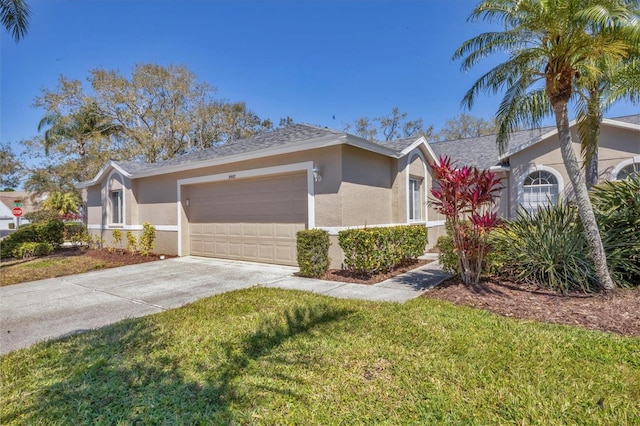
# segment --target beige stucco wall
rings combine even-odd
[[[429,155],[420,148],[415,149],[422,155],[409,155],[399,160],[347,145],[337,145],[324,148],[189,170],[157,176],[138,178],[131,181],[124,179],[125,193],[125,228],[148,222],[157,227],[174,228],[170,230],[157,230],[156,253],[177,254],[178,224],[183,223],[181,247],[188,247],[188,236],[185,197],[181,196],[181,208],[177,207],[178,193],[178,180],[298,163],[311,162],[320,169],[322,180],[314,183],[315,227],[342,227],[407,223],[407,184],[409,175],[423,178],[426,183],[423,187],[426,200],[431,178],[421,160]],[[106,178],[101,184],[87,187],[88,223],[108,228],[103,231],[92,231],[102,233],[107,241],[111,240],[107,205],[109,188],[113,183],[113,173],[109,183]],[[333,266],[340,266],[342,257],[336,237],[332,235],[332,249]],[[183,186],[181,190],[187,192],[189,187]]]
[[[388,157],[373,153],[349,146],[343,146],[342,181],[339,191],[339,196],[342,206],[342,216],[340,220],[329,226],[349,226],[383,224],[392,223],[391,210],[391,187],[392,183],[391,176],[392,164],[395,160]]]
[[[549,138],[527,148],[510,156],[510,173],[508,195],[510,203],[509,210],[511,216],[515,215],[521,202],[522,192],[522,180],[533,170],[537,167],[548,168],[560,177],[561,185],[560,192],[563,197],[571,197],[571,184],[560,152],[558,136],[554,135]],[[602,125],[601,130],[598,168],[600,180],[607,180],[611,178],[611,171],[622,162],[640,154],[640,136],[637,131],[615,127],[608,125]],[[580,148],[579,139],[574,129],[572,129],[572,138],[574,151],[581,164]],[[501,212],[505,207],[500,205]]]

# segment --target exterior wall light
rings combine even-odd
[[[314,181],[317,182],[321,182],[322,180],[322,175],[319,168],[316,166],[314,166],[312,170],[313,172]]]

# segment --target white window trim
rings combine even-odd
[[[112,226],[119,226],[124,225],[124,188],[109,191],[109,224]],[[115,198],[114,194],[119,194],[119,201],[117,206],[114,202]],[[121,221],[115,221],[114,218],[116,216],[116,212],[119,217]]]
[[[623,168],[632,164],[640,164],[640,156],[634,156],[633,158],[623,161],[616,166],[612,171],[610,176],[610,180],[618,180],[617,177],[618,174]]]
[[[422,178],[409,176],[409,196],[408,200],[409,204],[408,206],[409,216],[409,222],[419,222],[423,221],[422,215],[423,216],[422,197],[419,193],[424,184],[424,179]],[[420,204],[418,212],[419,212],[419,217],[411,217],[416,209],[416,203]],[[418,186],[418,191],[414,191],[412,187],[412,182],[417,182]],[[416,192],[418,192],[418,200],[413,199]],[[413,209],[411,207],[413,203]]]
[[[315,227],[315,183],[313,173],[314,164],[311,160],[306,162],[296,163],[255,169],[241,170],[191,178],[179,179],[177,182],[177,215],[178,223],[177,227],[178,231],[178,256],[183,256],[182,238],[184,230],[183,227],[182,190],[182,186],[205,183],[210,183],[241,179],[253,178],[285,173],[289,173],[301,171],[306,171],[307,179],[307,207],[308,213],[307,220],[309,230]]]
[[[406,167],[406,172],[405,185],[406,189],[405,193],[406,207],[406,223],[413,223],[428,222],[428,210],[426,205],[427,195],[427,162],[424,156],[420,150],[418,148],[407,155],[408,161]],[[414,220],[410,219],[409,200],[411,196],[410,189],[410,179],[412,179],[410,172],[410,167],[412,162],[416,156],[422,160],[423,174],[422,178],[423,182],[422,188],[423,192],[422,202],[425,206],[421,206],[421,213],[424,212],[423,217],[419,220]]]
[[[559,201],[564,200],[564,180],[561,174],[556,170],[550,167],[542,165],[538,165],[529,168],[527,172],[522,174],[518,179],[517,194],[517,204],[518,208],[524,208],[524,182],[527,177],[531,174],[537,171],[543,171],[547,172],[551,174],[556,178],[558,185],[558,195]]]
[[[107,229],[114,228],[121,228],[127,226],[126,217],[127,208],[126,197],[127,188],[125,178],[119,171],[114,169],[108,176],[106,182],[107,182],[106,193],[106,201],[103,205],[107,206]],[[112,223],[112,216],[111,193],[119,190],[112,190],[112,183],[115,178],[121,184],[122,200],[122,223]]]

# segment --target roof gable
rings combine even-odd
[[[639,131],[640,133],[640,114],[615,118],[611,119],[605,118],[601,121],[601,126],[622,128]],[[535,137],[507,151],[499,157],[502,161],[503,160],[514,154],[522,151],[545,140],[546,140],[558,134],[557,129],[554,125],[553,127],[543,128],[548,130],[536,138]],[[577,123],[575,119],[570,122],[570,128],[574,128]]]

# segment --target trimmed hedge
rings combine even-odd
[[[422,225],[410,225],[406,226],[380,227],[340,231],[338,235],[338,241],[344,253],[346,268],[356,273],[369,275],[387,272],[423,254],[427,244],[427,228]]]
[[[299,275],[306,277],[320,277],[329,270],[330,260],[328,253],[330,244],[329,235],[327,231],[318,229],[313,229],[309,230],[297,231],[297,260],[300,270]]]
[[[0,245],[0,257],[5,258],[13,257],[15,251],[21,244],[26,242],[47,243],[51,244],[54,249],[61,246],[64,240],[63,236],[65,227],[64,223],[59,220],[56,219],[22,226],[17,230],[3,239]]]

